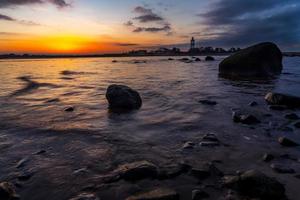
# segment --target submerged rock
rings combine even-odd
[[[216,101],[206,100],[199,100],[198,102],[205,105],[217,105],[217,102]]]
[[[19,196],[17,195],[14,187],[11,183],[7,182],[1,182],[0,185],[0,199],[3,200],[15,200],[19,199]]]
[[[210,56],[206,56],[205,61],[214,61],[216,59],[214,57]]]
[[[110,85],[107,90],[106,95],[109,104],[109,108],[112,110],[128,110],[139,109],[142,105],[142,100],[138,92],[125,85]]]
[[[95,194],[87,193],[82,193],[75,197],[68,200],[100,200]]]
[[[129,163],[119,166],[117,170],[114,172],[117,173],[120,177],[122,179],[132,181],[147,178],[156,178],[158,174],[158,167],[152,163],[151,163],[147,161],[136,161],[138,162]]]
[[[296,142],[288,138],[284,137],[279,137],[278,141],[282,146],[291,147],[299,146],[300,145]]]
[[[232,115],[233,121],[237,123],[240,123],[250,125],[256,124],[260,123],[260,119],[259,121],[255,116],[251,115],[245,115],[235,112],[233,112]]]
[[[290,113],[290,114],[285,115],[285,118],[291,120],[296,120],[300,119],[298,115],[294,113]]]
[[[271,164],[270,166],[275,172],[280,173],[287,174],[291,174],[295,173],[295,170],[291,168],[284,165],[276,164]]]
[[[273,200],[281,200],[285,198],[285,189],[283,185],[274,178],[269,177],[262,173],[258,171],[254,170],[250,170],[245,172],[238,176],[226,177],[224,182],[225,186],[226,186],[235,190],[239,192],[240,194],[254,198],[258,198],[264,200],[272,199]]]
[[[274,156],[271,154],[266,153],[266,154],[263,155],[263,161],[268,162],[269,162],[274,159]]]
[[[265,96],[265,100],[266,100],[268,104],[275,105],[287,106],[289,108],[296,108],[300,107],[300,97],[284,94],[280,93],[276,93],[270,92]]]
[[[125,200],[179,200],[179,194],[175,191],[171,189],[167,188],[159,188],[148,192],[142,193],[132,196],[129,197]]]
[[[193,190],[192,193],[192,200],[202,200],[208,198],[209,198],[209,194],[202,190],[196,189],[197,190]]]
[[[279,48],[273,43],[266,42],[264,43],[260,43],[242,50],[228,57],[222,61],[219,65],[219,72],[221,76],[234,77],[268,77],[280,74],[282,70],[282,54]]]
[[[66,112],[73,112],[75,110],[74,107],[70,106],[66,108],[63,110]]]

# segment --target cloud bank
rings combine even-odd
[[[66,7],[70,5],[64,0],[0,0],[0,8],[8,7],[12,7],[22,5],[38,4],[49,3],[53,4],[60,8]]]

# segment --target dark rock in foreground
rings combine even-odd
[[[249,170],[238,176],[229,177],[225,178],[225,186],[226,186],[233,189],[237,191],[242,195],[243,195],[264,200],[270,200],[268,199],[276,200],[280,200],[285,199],[285,189],[283,185],[274,178],[269,177],[262,173],[258,171],[253,170]]]
[[[126,200],[179,200],[179,196],[177,192],[171,189],[165,188],[159,188],[151,191],[135,195],[127,198]]]
[[[294,147],[299,145],[299,144],[288,138],[284,137],[279,137],[278,142],[283,146],[290,147]]]
[[[290,95],[280,93],[276,93],[270,92],[265,96],[265,100],[266,100],[268,104],[275,105],[279,105],[286,106],[290,108],[296,108],[300,107],[300,97],[298,97]]]
[[[151,163],[147,161],[138,161],[136,162],[130,163],[119,166],[115,173],[119,174],[120,178],[131,181],[137,180],[145,178],[156,178],[158,174],[158,167],[152,163]]]
[[[112,110],[128,110],[139,109],[142,105],[142,100],[138,92],[125,85],[110,85],[107,90],[106,95],[106,97],[109,103],[109,108]]]
[[[205,61],[215,61],[215,58],[211,56],[206,56]]]
[[[1,182],[0,185],[0,199],[3,200],[15,200],[19,199],[19,197],[16,193],[14,187],[11,183],[7,182]]]
[[[279,48],[275,44],[268,42],[264,43],[260,43],[242,50],[233,55],[230,56],[222,61],[219,66],[219,75],[227,77],[237,77],[235,78],[244,77],[268,77],[280,74],[282,70],[282,54]]]

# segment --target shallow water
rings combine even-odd
[[[260,160],[262,155],[267,152],[278,154],[288,153],[300,158],[300,148],[286,149],[280,147],[276,140],[278,135],[287,135],[300,141],[300,131],[294,128],[291,122],[283,118],[286,113],[294,112],[300,114],[299,110],[289,111],[270,111],[263,98],[268,91],[277,91],[300,96],[300,57],[284,58],[284,72],[277,79],[265,81],[238,81],[223,79],[218,76],[218,64],[224,57],[216,57],[216,61],[206,62],[184,63],[176,60],[170,61],[164,57],[147,57],[145,58],[115,58],[118,62],[112,63],[113,58],[94,58],[23,60],[0,60],[0,132],[0,180],[16,181],[16,174],[33,172],[34,176],[28,181],[20,183],[19,192],[24,199],[68,199],[90,184],[89,180],[114,169],[117,165],[132,161],[147,159],[159,165],[187,160],[195,165],[205,161],[220,160],[224,163],[218,166],[227,173],[254,168],[276,177],[287,186],[287,193],[292,200],[300,194],[296,187],[300,181],[291,175],[274,174],[268,165]],[[106,88],[111,84],[125,84],[139,91],[143,100],[143,106],[139,111],[123,114],[113,114],[108,111],[105,96]],[[184,199],[198,183],[186,177],[179,177],[176,181],[183,184],[175,184],[171,181],[164,182],[148,181],[133,184],[123,183],[97,188],[96,192],[105,199],[123,199],[138,187],[151,188],[152,185],[168,185],[176,188]],[[187,152],[180,149],[185,141],[198,141],[204,134],[213,132],[225,144],[216,148],[200,148]],[[240,109],[254,114],[263,122],[256,126],[247,126],[233,123],[231,117],[231,109]],[[25,157],[30,161],[21,170],[15,167],[16,163]],[[202,105],[198,101],[204,99],[217,101],[217,106]],[[74,175],[73,170],[88,168],[88,173],[82,176]],[[283,161],[293,166],[300,173],[299,162]],[[44,148],[47,154],[39,156],[32,154]],[[74,106],[75,111],[70,113],[63,110],[69,106]],[[257,101],[259,106],[253,107],[247,106],[250,101]],[[282,126],[293,128],[293,131],[281,131]],[[143,60],[147,63],[134,63],[135,60]],[[273,114],[268,118],[263,114]],[[223,195],[222,190],[215,195]]]

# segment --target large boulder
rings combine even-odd
[[[14,187],[11,183],[7,182],[1,182],[0,185],[0,199],[3,200],[15,200],[19,199],[19,196],[17,195]]]
[[[107,90],[106,95],[109,104],[109,108],[112,110],[128,110],[139,109],[142,105],[142,100],[138,92],[125,85],[110,85]]]
[[[253,198],[257,198],[263,200],[270,200],[268,199],[276,200],[280,200],[285,199],[285,190],[284,185],[279,182],[274,178],[269,177],[262,173],[258,171],[252,170],[250,170],[245,172],[240,175],[231,177],[226,177],[225,180],[225,186],[226,186],[233,189],[237,191],[242,195],[248,196]]]
[[[279,48],[275,44],[268,42],[260,43],[242,50],[228,57],[222,61],[219,65],[219,72],[220,76],[237,78],[240,77],[271,77],[280,74],[283,68],[282,63],[282,54]]]
[[[275,105],[281,105],[286,106],[290,108],[295,108],[300,107],[300,97],[298,97],[290,95],[279,93],[270,92],[265,96],[265,100],[266,100],[268,104]]]

